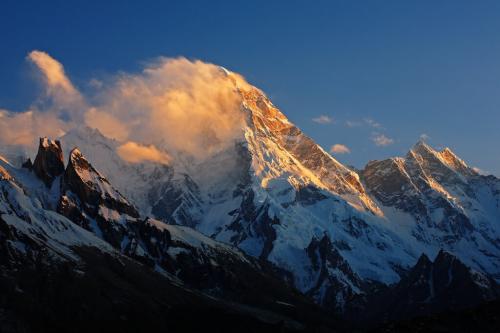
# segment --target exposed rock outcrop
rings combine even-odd
[[[45,137],[40,138],[38,152],[32,167],[34,172],[49,188],[51,185],[55,178],[63,174],[64,170],[63,154],[60,142],[57,140],[53,141]]]
[[[139,217],[137,209],[122,196],[87,160],[79,150],[75,147],[70,154],[68,164],[64,173],[61,185],[61,195],[57,209],[59,213],[67,217],[77,224],[89,230],[102,235],[102,237],[116,248],[120,248],[120,245],[127,232],[126,227],[122,224],[129,219],[133,219]]]
[[[29,158],[24,162],[22,164],[22,168],[23,168],[27,169],[31,171],[33,168],[33,161],[32,163],[31,158]]]
[[[464,210],[467,206],[466,200],[475,199],[475,193],[469,183],[477,174],[447,148],[440,152],[419,141],[408,153],[405,158],[398,157],[380,161],[370,161],[362,172],[363,180],[373,196],[385,206],[390,206],[409,213],[419,222],[452,234],[447,241],[454,241],[470,233],[473,229],[473,225]],[[459,195],[463,196],[465,200],[461,202]]]
[[[400,282],[393,286],[382,290],[369,296],[364,313],[368,322],[372,321],[376,322],[400,320],[418,316],[422,316],[445,311],[466,309],[488,301],[494,300],[500,296],[500,289],[495,281],[483,274],[471,269],[456,257],[446,251],[440,251],[433,262],[423,253],[416,264]],[[358,314],[355,309],[350,315],[357,318]]]
[[[99,214],[99,209],[103,206],[109,209],[114,210],[121,214],[126,214],[132,217],[138,217],[139,215],[135,207],[131,204],[115,189],[111,185],[108,180],[97,171],[87,160],[79,150],[76,148],[71,151],[67,167],[64,173],[62,185],[63,192],[72,191],[84,205],[86,211],[92,216]]]

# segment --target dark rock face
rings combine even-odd
[[[154,204],[151,209],[151,213],[157,218],[166,221],[170,221],[175,220],[177,223],[191,227],[195,227],[197,222],[195,217],[193,217],[192,212],[200,208],[202,201],[199,193],[200,191],[196,183],[187,175],[183,175],[182,179],[175,181],[172,180],[164,184],[158,184],[158,187],[154,189],[156,193],[149,198]]]
[[[331,277],[330,270],[337,270],[340,274],[345,276],[355,283],[358,289],[364,289],[362,281],[351,269],[347,262],[343,259],[339,252],[334,248],[329,237],[326,235],[319,239],[313,239],[306,249],[306,252],[310,259],[312,264],[312,269],[318,273],[318,278],[316,284],[307,294],[314,297],[320,295],[322,288],[326,290],[321,301],[324,306],[331,308],[335,308],[339,311],[354,295],[351,288],[348,288],[337,280]],[[337,296],[342,294],[342,299]]]
[[[33,164],[31,160],[31,158],[29,158],[22,164],[22,168],[25,168],[31,171],[33,168]]]
[[[474,176],[473,172],[469,169],[448,149],[438,152],[423,143],[419,143],[403,158],[393,158],[381,161],[371,161],[362,172],[362,177],[371,194],[384,205],[394,207],[409,213],[415,218],[418,223],[422,223],[449,233],[454,236],[445,241],[452,242],[473,231],[473,225],[463,211],[455,202],[451,201],[445,191],[448,185],[452,188],[457,188],[469,198],[475,198],[475,194],[468,182]],[[442,212],[439,218],[435,218],[436,212]]]
[[[52,184],[52,183],[56,177],[61,175],[64,171],[64,166],[63,155],[61,145],[58,140],[53,141],[46,138],[40,138],[39,146],[37,155],[33,164],[33,170],[39,179],[40,177],[49,188]]]
[[[312,205],[318,202],[327,198],[324,194],[321,193],[321,190],[313,186],[309,185],[301,187],[296,191],[296,194],[295,199],[296,203],[306,206],[308,205]]]
[[[375,197],[382,203],[387,206],[393,206],[418,216],[427,214],[425,205],[421,202],[419,194],[420,192],[405,171],[404,161],[401,159],[390,159],[382,161],[370,161],[363,171],[363,178],[367,186]]]
[[[427,316],[431,314],[447,311],[466,309],[488,301],[494,300],[500,296],[500,288],[492,279],[469,268],[454,256],[444,251],[440,251],[433,263],[424,253],[416,264],[401,281],[392,287],[386,288],[369,296],[367,303],[364,307],[364,314],[366,322],[388,322],[398,320],[407,319],[418,316]],[[357,311],[350,309],[347,316],[358,316]]]
[[[97,209],[102,205],[108,208],[133,217],[138,217],[139,215],[136,209],[115,189],[111,185],[108,180],[101,175],[85,158],[77,148],[71,151],[68,164],[64,174],[62,186],[63,190],[68,190],[73,192],[88,209],[90,214],[94,216],[98,213]]]
[[[135,233],[138,241],[131,241],[126,247],[124,251],[134,258],[152,266],[156,263],[166,271],[176,276],[190,287],[205,291],[214,296],[247,302],[254,304],[273,303],[277,298],[283,302],[291,302],[301,294],[279,278],[277,272],[273,266],[265,262],[245,255],[238,250],[227,245],[213,244],[212,240],[186,227],[174,226],[167,226],[161,229],[157,225],[158,221],[148,219],[129,225]],[[197,242],[192,244],[183,240],[183,235],[190,237],[199,237]],[[137,256],[143,251],[137,251],[138,246],[144,246],[149,256]],[[202,244],[196,246],[198,241]]]
[[[120,249],[120,244],[127,232],[126,228],[122,224],[118,222],[123,219],[140,217],[137,209],[131,204],[115,189],[111,185],[85,158],[77,148],[71,151],[68,164],[63,176],[61,184],[61,196],[59,200],[57,211],[61,214],[67,217],[75,223],[91,231],[102,233],[103,238],[115,247]],[[93,230],[97,227],[91,227],[92,224],[96,224],[99,230]]]
[[[279,218],[275,217],[271,218],[269,212],[269,205],[265,203],[257,207],[254,203],[255,192],[251,189],[249,189],[242,193],[242,197],[243,199],[240,207],[230,213],[233,217],[233,221],[227,229],[238,232],[231,239],[231,243],[236,246],[237,246],[246,239],[255,235],[262,239],[263,245],[258,256],[258,257],[266,260],[273,248],[273,243],[276,239],[276,235],[275,226],[280,224]]]
[[[57,211],[62,215],[66,217],[76,224],[88,230],[91,228],[86,217],[79,204],[79,200],[73,196],[71,197],[67,195],[63,195],[59,200]]]
[[[283,306],[279,307],[272,304],[259,304],[261,308],[235,303],[230,303],[187,289],[129,258],[102,253],[97,248],[85,247],[74,249],[81,259],[81,263],[53,261],[43,248],[31,249],[29,255],[9,256],[7,265],[1,260],[9,243],[5,238],[0,220],[0,332],[89,332],[138,332],[144,330],[162,332],[199,332],[207,329],[219,332],[302,332],[330,331],[335,324],[325,313],[306,302],[299,301],[293,305],[294,312]]]

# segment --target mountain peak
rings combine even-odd
[[[50,187],[54,179],[59,176],[64,172],[64,167],[63,154],[60,142],[59,140],[52,141],[46,137],[42,137],[39,142],[39,146],[37,155],[33,164],[33,169],[36,175],[49,187]]]
[[[68,164],[67,169],[74,169],[80,176],[84,176],[81,174],[83,170],[90,174],[95,174],[99,176],[100,178],[104,178],[95,170],[88,160],[87,160],[79,149],[75,147],[70,151]]]
[[[423,140],[419,140],[411,149],[407,155],[408,157],[422,161],[424,161],[428,164],[430,163],[436,167],[443,168],[447,168],[463,176],[473,175],[474,171],[460,158],[448,147],[445,148],[440,151],[436,150],[427,144]]]
[[[419,139],[414,145],[414,147],[419,146],[428,146],[424,139]]]
[[[432,263],[432,262],[428,256],[424,253],[422,253],[417,262],[415,266],[415,267],[422,268],[428,267],[433,264]]]
[[[250,117],[245,136],[252,151],[253,165],[257,168],[256,173],[264,185],[274,182],[281,177],[286,178],[294,187],[311,184],[342,197],[359,210],[369,211],[377,215],[381,213],[379,208],[368,196],[360,180],[359,175],[339,162],[293,124],[288,119],[262,92],[258,88],[242,91],[244,107],[248,110]]]
[[[84,156],[78,148],[73,148],[70,153],[68,164],[65,171],[62,186],[64,192],[70,191],[76,195],[81,202],[85,203],[85,208],[94,207],[94,209],[88,211],[88,215],[95,216],[100,212],[99,209],[102,206],[112,209],[120,213],[124,213],[134,217],[138,217],[138,213],[135,207],[126,200],[109,182],[105,177],[100,174]]]
[[[80,148],[75,147],[70,151],[70,155],[69,157],[70,161],[75,161],[79,159],[86,161],[88,164],[88,162],[85,158],[82,153],[79,149]]]
[[[424,153],[437,153],[432,147],[427,144],[424,140],[421,139],[417,141],[410,150],[410,152],[411,152],[419,154],[426,152]]]

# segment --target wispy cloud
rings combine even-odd
[[[376,128],[382,128],[382,125],[378,122],[370,118],[364,118],[363,120],[365,124],[369,126],[369,127]]]
[[[364,118],[361,120],[348,120],[345,122],[346,126],[350,128],[359,127],[367,127],[379,129],[383,128],[381,124],[373,119],[371,118]]]
[[[28,54],[28,59],[36,65],[40,70],[47,82],[47,87],[51,89],[58,88],[63,90],[69,94],[78,94],[76,89],[66,75],[62,64],[53,58],[47,53],[42,51],[34,50]]]
[[[331,153],[340,154],[347,154],[351,152],[349,148],[345,145],[341,144],[335,144],[331,146],[330,151]]]
[[[373,133],[373,134],[372,138],[371,138],[375,145],[380,146],[386,146],[390,145],[394,143],[394,139],[390,138],[383,134],[379,133]]]
[[[422,133],[419,138],[421,138],[419,139],[423,141],[427,141],[431,138],[430,137],[428,134],[424,133]]]
[[[52,112],[57,113],[59,117],[67,119],[71,118],[76,121],[81,121],[82,119],[78,117],[86,106],[84,99],[80,93],[73,84],[66,74],[63,65],[47,53],[42,51],[34,50],[28,54],[27,59],[34,64],[41,75],[44,83],[45,95],[38,99],[38,104],[44,104],[43,108],[48,109]]]
[[[313,118],[312,119],[313,122],[320,124],[327,124],[335,122],[333,121],[335,120],[331,117],[327,115],[320,115],[320,116]]]
[[[88,83],[88,84],[91,88],[98,89],[102,88],[104,84],[101,80],[94,78],[92,78]]]

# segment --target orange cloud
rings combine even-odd
[[[39,51],[31,51],[27,57],[36,67],[42,75],[45,91],[45,95],[39,97],[27,111],[21,112],[12,112],[5,110],[0,110],[0,141],[3,145],[16,146],[24,146],[29,150],[36,149],[37,137],[44,136],[58,137],[62,135],[70,128],[81,125],[82,117],[87,108],[84,99],[65,74],[63,66],[56,60],[46,53]]]
[[[38,67],[44,76],[49,87],[54,88],[58,87],[71,94],[76,94],[77,92],[71,82],[67,77],[64,70],[63,66],[57,61],[45,52],[35,50],[29,53],[28,58],[31,61]]]
[[[0,120],[0,140],[7,144],[32,145],[38,136],[48,136],[56,137],[73,128],[84,125],[98,129],[106,136],[126,143],[121,147],[121,151],[133,151],[138,160],[166,161],[165,156],[147,146],[139,146],[143,143],[160,147],[172,154],[183,153],[198,159],[204,159],[228,147],[234,147],[235,141],[242,139],[246,116],[242,103],[241,91],[252,89],[243,77],[218,66],[200,61],[192,61],[185,58],[160,58],[146,66],[142,72],[133,74],[122,73],[105,81],[90,99],[86,99],[76,88],[66,74],[63,65],[45,52],[32,50],[27,57],[42,74],[46,95],[39,98],[29,112],[19,113],[3,112],[3,116]],[[138,143],[134,147],[129,142]]]
[[[119,141],[123,141],[127,139],[129,134],[129,131],[126,125],[114,116],[112,114],[101,111],[96,108],[90,108],[85,114],[85,123],[90,127],[96,128],[104,135],[108,137],[117,139]]]
[[[130,141],[122,145],[117,148],[117,152],[122,159],[131,163],[138,163],[146,161],[150,161],[165,164],[169,164],[170,160],[170,156],[164,152],[160,151],[156,147],[152,145],[146,146],[139,144],[135,142]]]
[[[241,135],[244,124],[244,115],[241,105],[241,95],[237,90],[248,85],[241,76],[233,74],[215,65],[197,61],[191,61],[184,58],[170,59],[163,58],[145,68],[142,73],[134,75],[120,75],[112,87],[102,92],[100,110],[111,115],[122,123],[129,133],[128,139],[138,142],[160,143],[173,152],[184,152],[198,158],[203,158],[234,144],[234,140]]]
[[[331,146],[330,151],[331,153],[342,154],[350,153],[350,149],[346,146],[342,144],[333,144],[335,145]]]
[[[65,124],[53,114],[44,114],[36,111],[16,112],[10,112],[6,110],[0,110],[0,143],[5,145],[26,146],[31,149],[35,149],[37,143],[38,137],[44,135],[52,137],[56,137],[64,134],[64,130]]]

